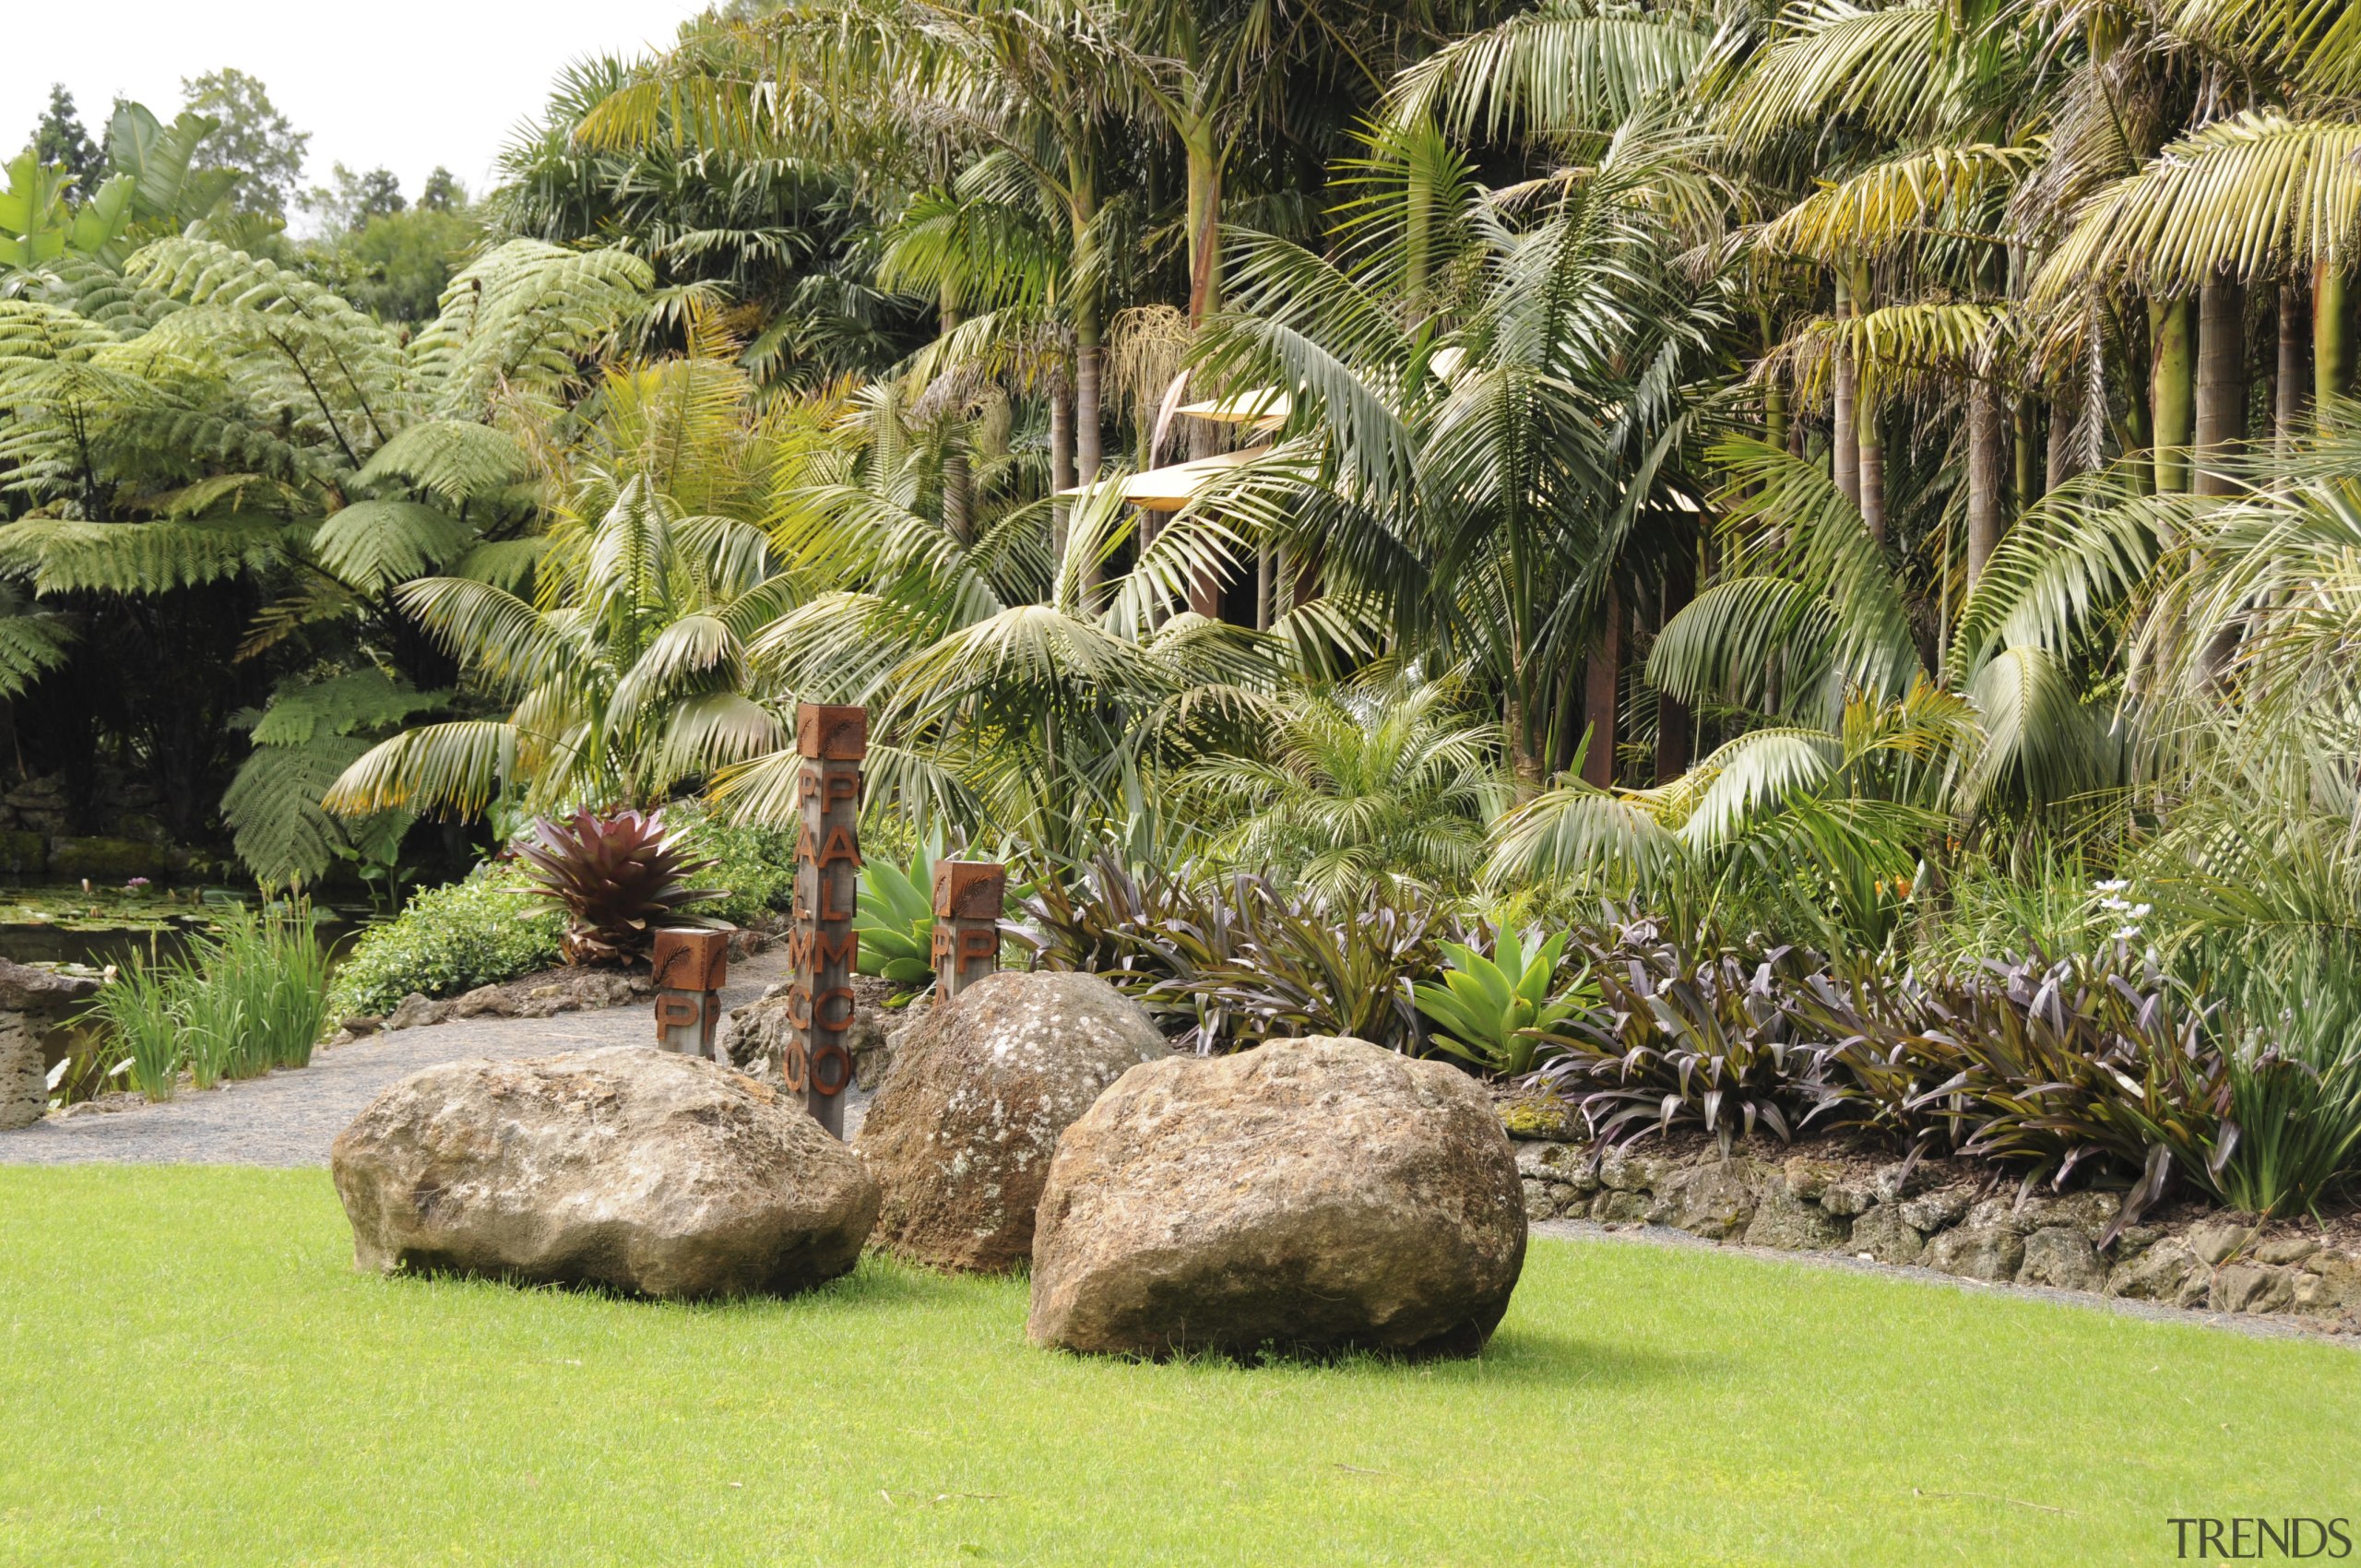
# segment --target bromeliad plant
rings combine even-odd
[[[629,809],[604,814],[585,808],[564,820],[539,818],[532,837],[517,842],[516,852],[530,870],[529,893],[560,905],[571,919],[560,952],[573,965],[624,963],[646,957],[657,925],[670,923],[711,926],[718,922],[682,912],[689,905],[725,897],[723,890],[691,887],[686,879],[711,867],[711,861],[688,856],[669,837],[659,816]]]
[[[1824,1043],[1812,1121],[1874,1131],[1920,1152],[1945,1142],[1962,1154],[2006,1166],[2057,1189],[2082,1179],[2126,1188],[2121,1206],[2104,1240],[2134,1223],[2181,1178],[2222,1196],[2224,1170],[2240,1143],[2230,1063],[2211,1034],[2211,1012],[2172,979],[2118,943],[2099,953],[2054,961],[2034,957],[1954,976],[1893,978],[1869,968],[1813,987],[1793,1005],[1797,1027]]]
[[[1545,1084],[1578,1105],[1595,1138],[1614,1143],[1688,1124],[1714,1134],[1726,1153],[1737,1135],[1764,1130],[1787,1142],[1812,1101],[1824,1051],[1797,1041],[1788,1006],[1807,965],[1803,954],[1785,946],[1753,960],[1727,952],[1695,958],[1661,938],[1651,923],[1625,927],[1614,946],[1590,956],[1600,996],[1597,1007],[1575,1015],[1548,1041],[1558,1053],[1538,1075]]]
[[[1442,964],[1439,942],[1465,934],[1455,917],[1434,912],[1426,900],[1397,904],[1380,882],[1350,897],[1327,898],[1307,888],[1284,889],[1261,875],[1215,873],[1192,861],[1167,871],[1136,870],[1101,854],[1071,881],[1043,875],[1025,906],[1041,967],[1089,970],[1124,990],[1160,1019],[1180,1048],[1209,1053],[1250,1047],[1272,1038],[1343,1034],[1402,1051],[1418,1050],[1424,1031],[1411,992],[1412,976],[1433,973]]]
[[[1441,985],[1419,983],[1412,988],[1418,1010],[1440,1028],[1429,1043],[1493,1075],[1514,1077],[1530,1073],[1549,1045],[1548,1035],[1596,1000],[1597,990],[1586,963],[1572,984],[1560,989],[1555,977],[1569,936],[1564,932],[1547,940],[1527,957],[1517,932],[1503,927],[1489,957],[1468,945],[1449,942],[1442,945],[1452,965]]]

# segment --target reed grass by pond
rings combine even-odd
[[[2174,1560],[2174,1515],[2361,1515],[2352,1436],[2361,1426],[2361,1353],[1726,1255],[1537,1240],[1508,1320],[1481,1360],[1437,1365],[1138,1365],[1038,1351],[1024,1342],[1025,1283],[932,1277],[876,1261],[810,1297],[696,1307],[351,1273],[349,1235],[325,1171],[85,1168],[0,1170],[0,1564],[483,1562],[1709,1564],[2142,1563]]]

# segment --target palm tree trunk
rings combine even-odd
[[[1589,740],[1583,768],[1583,778],[1598,789],[1611,788],[1615,778],[1618,703],[1625,612],[1619,590],[1608,588],[1604,624],[1588,657],[1584,697]]]
[[[1094,310],[1077,321],[1074,390],[1074,459],[1078,483],[1088,484],[1097,480],[1102,465],[1103,418],[1103,328]]]
[[[2330,417],[2331,401],[2348,391],[2353,372],[2352,350],[2347,305],[2347,281],[2343,274],[2326,262],[2315,268],[2313,301],[2314,402],[2316,416],[2324,422]]]
[[[966,453],[954,451],[944,456],[943,469],[943,520],[946,532],[963,545],[973,544],[970,468]]]
[[[2275,373],[2273,421],[2273,442],[2281,457],[2289,454],[2299,437],[2309,388],[2308,367],[2305,364],[2308,339],[2304,295],[2299,286],[2291,282],[2279,286],[2277,301],[2277,354]]]
[[[1859,398],[1860,427],[1858,447],[1860,509],[1870,536],[1881,544],[1886,539],[1888,523],[1885,491],[1885,452],[1874,398],[1865,395]]]
[[[1688,705],[1671,696],[1658,693],[1655,778],[1661,784],[1686,771],[1692,758],[1693,715]],[[1692,552],[1685,548],[1677,551],[1667,563],[1662,587],[1661,624],[1667,624],[1694,598],[1696,562]]]
[[[1884,446],[1876,399],[1868,375],[1857,364],[1855,391],[1857,421],[1858,506],[1871,537],[1882,544],[1887,534]],[[1855,269],[1850,293],[1854,315],[1865,315],[1869,308],[1869,273],[1866,266]]]
[[[1832,476],[1835,488],[1857,507],[1861,498],[1857,408],[1857,371],[1849,350],[1838,350],[1833,366],[1832,453]],[[1856,315],[1848,279],[1841,270],[1835,281],[1835,315],[1841,322]]]
[[[2240,489],[2228,471],[2244,445],[2247,431],[2248,380],[2244,330],[2244,288],[2234,282],[2223,281],[2205,285],[2201,291],[2198,367],[2195,401],[2195,490],[2201,495],[2227,495]]]
[[[1524,669],[1512,669],[1503,697],[1503,722],[1509,737],[1513,771],[1521,799],[1537,790],[1543,778],[1543,762],[1535,751],[1528,723],[1528,709],[1523,695]]]
[[[971,490],[967,456],[956,434],[947,434],[942,474],[942,515],[945,531],[963,544],[973,543]],[[959,325],[960,315],[950,284],[945,282],[939,302],[938,337],[948,337]]]
[[[2194,300],[2186,299],[2150,303],[2153,348],[2152,398],[2155,488],[2158,493],[2184,493],[2189,488],[2189,449],[2194,428],[2196,308]]]
[[[2073,416],[2068,398],[2061,396],[2052,399],[2048,416],[2044,494],[2056,491],[2078,471],[2077,457],[2071,443]]]
[[[1789,416],[1786,387],[1783,379],[1775,373],[1765,384],[1763,394],[1764,429],[1763,438],[1765,445],[1775,449],[1784,449],[1787,443]]]
[[[2032,398],[2019,398],[2013,410],[2014,467],[2011,498],[2012,515],[2021,514],[2037,502],[2042,494],[2040,475],[2035,459],[2035,404]]]
[[[1049,440],[1052,493],[1062,493],[1074,487],[1074,407],[1071,385],[1062,373],[1056,377],[1050,394]],[[1072,503],[1063,499],[1052,502],[1053,558],[1056,566],[1062,570],[1068,548],[1068,528]]]
[[[1221,282],[1219,236],[1222,194],[1222,170],[1216,133],[1209,119],[1202,119],[1186,126],[1182,139],[1186,160],[1187,199],[1187,231],[1190,247],[1190,284],[1188,316],[1192,328],[1219,307]]]
[[[1979,379],[1970,387],[1967,523],[1967,587],[1972,593],[2005,529],[2004,473],[2007,461],[2007,416],[1999,388]]]

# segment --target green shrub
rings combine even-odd
[[[2007,963],[2026,953],[2062,955],[2094,952],[2106,945],[2128,921],[2132,901],[2113,896],[2125,890],[2122,882],[2096,880],[2089,864],[2078,857],[2059,852],[2028,856],[2023,864],[2003,864],[1978,854],[1951,871],[1944,898],[1923,917],[1915,934],[1912,959],[1920,973],[1966,973],[1988,962]]]
[[[1419,1010],[1440,1028],[1430,1037],[1434,1047],[1497,1075],[1522,1076],[1531,1071],[1549,1032],[1596,999],[1597,990],[1585,965],[1572,985],[1560,988],[1557,972],[1569,933],[1561,932],[1540,943],[1529,957],[1513,927],[1500,930],[1490,956],[1461,944],[1444,943],[1442,949],[1452,964],[1440,985],[1415,983],[1412,989]]]
[[[2361,958],[2344,943],[2327,942],[2299,927],[2258,950],[2228,956],[2220,980],[2236,1039],[2228,1053],[2234,1115],[2240,1133],[2225,1163],[2219,1185],[2234,1206],[2263,1215],[2318,1209],[2342,1188],[2361,1182]]]
[[[364,931],[338,968],[332,997],[332,1016],[383,1015],[411,992],[444,997],[529,973],[558,962],[564,914],[527,896],[528,877],[515,865],[494,861],[480,867],[465,880],[415,895],[397,917]]]
[[[790,911],[793,906],[795,831],[786,828],[730,824],[697,802],[676,802],[665,806],[661,814],[668,829],[682,837],[689,850],[714,862],[696,875],[701,884],[726,890],[723,897],[699,904],[698,914],[743,926],[754,924],[767,914]],[[868,846],[870,859],[876,858],[877,847]]]

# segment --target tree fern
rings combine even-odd
[[[160,593],[266,569],[285,559],[291,526],[281,517],[232,516],[192,521],[99,523],[30,517],[0,528],[0,571],[28,577],[38,594],[90,589],[125,594]]]
[[[440,568],[459,555],[470,541],[469,529],[434,507],[404,501],[360,501],[333,514],[319,528],[310,542],[321,564],[346,583],[368,595]]]

